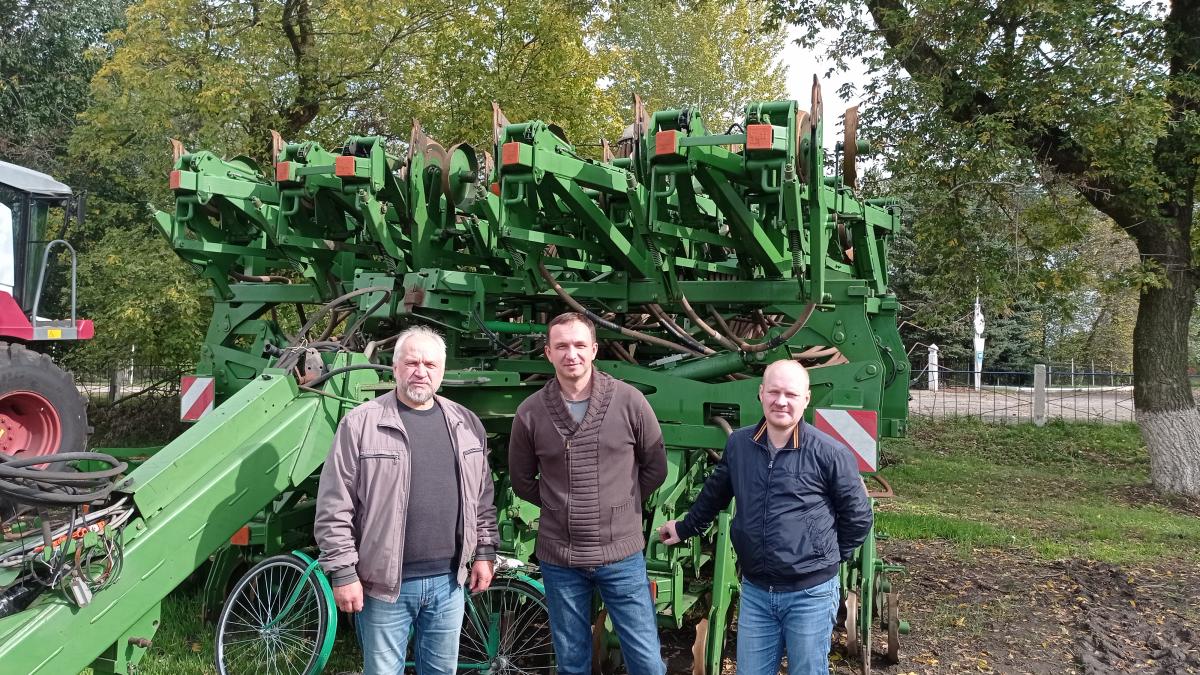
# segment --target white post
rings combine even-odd
[[[1075,377],[1075,364],[1073,356],[1071,362],[1071,386],[1072,390],[1075,389],[1076,384]]]
[[[974,354],[974,387],[977,392],[981,389],[981,380],[985,339],[983,335],[985,326],[984,318],[978,295],[974,307],[974,336],[973,340]]]
[[[1047,369],[1046,364],[1035,364],[1034,369],[1033,415],[1033,421],[1035,425],[1039,427],[1044,426],[1047,420],[1046,401],[1046,391]]]
[[[929,391],[937,392],[939,389],[939,372],[938,359],[939,347],[932,343],[928,348],[928,363],[927,370]]]

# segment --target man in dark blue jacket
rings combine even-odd
[[[734,497],[738,503],[730,535],[742,570],[736,656],[738,675],[775,675],[786,649],[789,675],[827,675],[830,639],[840,600],[838,568],[865,539],[873,521],[870,503],[853,455],[845,446],[801,419],[810,399],[808,371],[793,360],[780,360],[767,367],[759,392],[765,418],[755,426],[740,428],[729,437],[723,456],[684,520],[670,521],[658,529],[663,543],[674,544],[704,531]]]

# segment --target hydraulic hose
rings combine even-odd
[[[715,354],[714,350],[702,344],[685,331],[667,315],[660,305],[652,303],[646,306],[664,329],[686,344],[692,350],[705,355]]]
[[[377,292],[384,292],[389,298],[393,289],[382,286],[372,286],[351,291],[336,298],[323,305],[298,331],[296,339],[287,346],[296,347],[299,343],[325,315],[338,305],[360,295]]]
[[[729,340],[715,330],[708,324],[701,319],[691,306],[686,297],[681,295],[681,304],[684,311],[691,321],[707,333],[726,349],[733,351],[740,351],[740,347],[730,340]]]
[[[50,457],[41,456],[16,459],[0,456],[0,494],[18,503],[39,506],[70,506],[89,503],[104,499],[116,486],[115,479],[127,470],[127,464],[107,454],[91,452],[58,453]],[[88,472],[41,470],[33,468],[46,463],[48,458],[53,465],[76,461],[95,461],[107,464],[111,468]]]
[[[782,333],[761,343],[750,344],[745,342],[736,336],[731,330],[720,313],[710,306],[709,311],[721,329],[738,347],[742,351],[753,353],[767,351],[785,343],[798,332],[804,326],[816,307],[816,303],[809,303],[801,313],[794,323]]]
[[[552,276],[543,263],[539,262],[538,267],[541,275],[561,299],[575,311],[586,316],[596,324],[610,330],[640,341],[660,346],[677,352],[695,355],[695,351],[684,346],[663,339],[626,328],[604,319],[577,302]]]

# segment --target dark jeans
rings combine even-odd
[[[593,568],[571,568],[542,563],[541,568],[547,599],[558,675],[589,675],[592,671],[592,599],[594,591],[598,589],[618,637],[622,655],[629,675],[665,675],[665,669],[656,623],[656,617],[643,555],[639,552],[620,561]]]

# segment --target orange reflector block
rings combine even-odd
[[[499,182],[495,182],[490,185],[490,190],[495,196],[500,196],[501,191]]]
[[[677,148],[677,138],[678,132],[674,130],[658,131],[655,136],[655,155],[665,155],[676,154]]]
[[[169,185],[170,189],[175,190],[181,187],[181,170],[172,170],[169,175]]]
[[[747,126],[747,138],[746,149],[751,150],[767,150],[772,149],[773,143],[773,126],[769,124],[753,124]]]
[[[232,545],[245,546],[249,545],[249,533],[250,531],[248,526],[243,526],[232,535],[230,542]]]
[[[520,149],[521,143],[513,141],[503,144],[501,151],[501,163],[506,166],[520,163]]]
[[[356,172],[356,158],[353,156],[338,156],[335,162],[335,175],[339,177],[354,177]]]
[[[657,601],[657,582],[653,579],[649,580],[650,592],[652,601]]]
[[[291,162],[278,162],[275,166],[275,178],[277,182],[284,182],[291,181]]]

